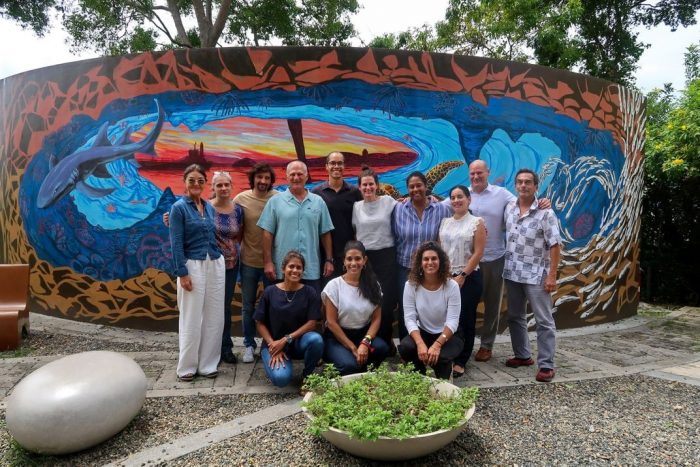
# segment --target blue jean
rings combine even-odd
[[[233,346],[231,335],[231,305],[234,293],[238,270],[238,264],[233,268],[225,270],[225,285],[224,308],[224,327],[222,337],[221,354],[232,352]]]
[[[341,375],[344,375],[366,371],[368,365],[379,366],[387,356],[389,352],[389,345],[380,337],[375,337],[371,344],[373,349],[369,354],[367,365],[359,366],[356,359],[350,350],[340,343],[330,331],[327,331],[325,336],[324,353],[324,360],[334,365]],[[366,334],[369,326],[355,330],[351,329],[342,329],[346,336],[357,346],[358,346]]]
[[[458,356],[454,358],[454,363],[460,366],[464,366],[469,359],[473,350],[475,338],[476,310],[481,297],[483,285],[482,280],[482,275],[480,270],[476,270],[466,277],[463,285],[460,290],[461,302],[461,308],[458,331],[464,343],[464,347]]]
[[[258,283],[262,280],[264,287],[268,287],[271,283],[264,274],[263,268],[258,268],[246,265],[245,263],[241,263],[240,270],[240,284],[242,296],[242,307],[241,311],[242,317],[242,324],[244,340],[244,346],[256,348],[257,346],[255,339],[256,332],[255,323],[252,317],[255,308],[258,288]]]
[[[304,359],[304,368],[301,376],[305,377],[312,373],[316,367],[323,354],[324,344],[323,337],[317,332],[311,331],[306,333],[300,338],[293,341],[285,350],[285,355],[288,357],[283,366],[276,368],[271,368],[270,365],[271,356],[267,347],[263,346],[261,354],[265,371],[272,384],[277,387],[284,387],[288,385],[292,379],[293,373],[292,359]]]

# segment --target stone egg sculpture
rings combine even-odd
[[[139,412],[144,402],[147,388],[146,376],[138,364],[128,357],[118,353],[105,351],[92,351],[70,355],[54,361],[34,371],[17,384],[7,400],[6,413],[6,422],[8,430],[18,443],[28,450],[42,454],[66,454],[86,449],[110,438],[123,429]]]

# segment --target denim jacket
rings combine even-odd
[[[202,199],[206,216],[201,216],[192,198],[185,196],[172,205],[170,216],[170,239],[175,273],[177,277],[183,277],[189,275],[185,263],[187,259],[198,260],[205,260],[208,254],[211,260],[221,257],[221,253],[216,241],[214,220],[215,210],[209,203]]]

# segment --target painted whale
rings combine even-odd
[[[113,178],[107,169],[107,163],[121,159],[133,159],[135,153],[153,154],[155,143],[160,133],[165,117],[165,113],[157,99],[154,99],[157,109],[157,122],[148,135],[138,142],[129,142],[130,133],[128,129],[115,144],[111,144],[107,136],[108,122],[104,123],[100,128],[93,144],[89,147],[75,152],[57,162],[52,155],[50,162],[50,169],[41,185],[37,198],[37,208],[45,208],[53,204],[67,194],[76,189],[94,198],[103,197],[113,192],[115,188],[100,188],[89,185],[85,180],[92,175],[101,178]]]

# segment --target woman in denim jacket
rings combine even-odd
[[[172,206],[169,218],[171,247],[177,282],[177,298],[179,313],[179,358],[177,368],[177,376],[182,381],[192,381],[197,374],[209,378],[215,378],[218,374],[217,368],[221,353],[221,340],[224,324],[224,317],[222,311],[224,305],[225,263],[215,237],[215,210],[202,196],[206,179],[206,171],[200,166],[194,163],[185,169],[183,178],[186,185],[186,194]]]

